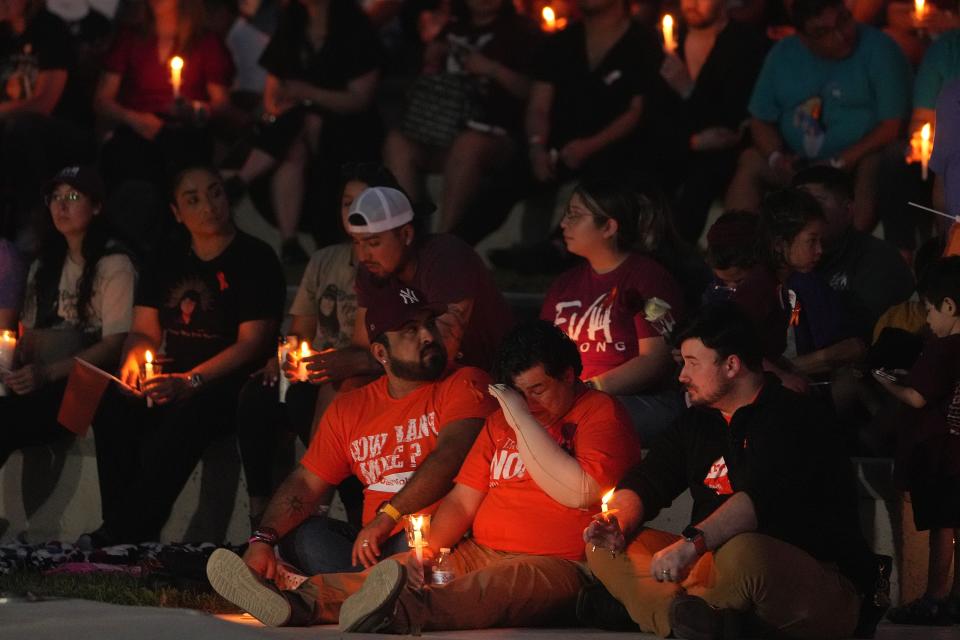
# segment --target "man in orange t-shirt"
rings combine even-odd
[[[556,624],[572,617],[577,595],[584,583],[582,529],[600,508],[600,498],[640,456],[640,446],[624,408],[612,397],[586,388],[578,379],[582,366],[575,343],[550,323],[539,320],[516,328],[505,339],[497,358],[497,377],[510,384],[491,385],[490,390],[503,409],[490,416],[455,481],[456,485],[440,504],[432,520],[425,556],[430,559],[442,548],[454,548],[448,560],[455,578],[441,587],[421,586],[419,567],[409,553],[381,562],[365,574],[349,573],[316,575],[295,591],[277,592],[239,572],[233,601],[267,624],[319,624],[339,621],[342,631],[407,633],[417,630],[465,629]],[[230,571],[240,560],[225,550],[218,550],[210,561]],[[473,537],[462,537],[472,525]]]
[[[383,364],[386,374],[368,385],[338,396],[324,414],[301,464],[279,487],[266,510],[261,526],[254,533],[243,559],[252,570],[267,579],[275,578],[277,561],[274,547],[279,543],[282,557],[306,574],[357,570],[374,565],[380,556],[407,549],[404,535],[397,533],[402,515],[431,509],[447,493],[486,416],[497,407],[485,390],[491,378],[479,369],[468,367],[449,370],[445,351],[435,321],[437,313],[416,290],[404,286],[378,299],[378,305],[368,310],[367,325],[373,338],[371,354]],[[364,484],[364,527],[356,536],[325,516],[311,517],[319,507],[328,504],[335,487],[352,474]]]

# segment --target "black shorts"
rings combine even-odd
[[[930,479],[922,483],[917,483],[910,490],[915,526],[918,531],[924,531],[932,529],[960,528],[960,476],[952,476],[946,478]]]

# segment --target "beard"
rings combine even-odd
[[[388,353],[390,368],[393,375],[404,380],[418,382],[430,382],[437,381],[442,375],[446,368],[447,362],[447,355],[445,349],[437,343],[432,343],[422,347],[418,361],[401,360]]]
[[[692,404],[698,406],[711,407],[730,392],[734,385],[733,381],[717,376],[713,389],[704,394],[700,389],[689,384],[685,386],[690,396],[690,400]]]

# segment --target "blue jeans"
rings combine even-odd
[[[279,544],[280,555],[283,560],[293,565],[304,575],[314,575],[324,573],[362,572],[363,567],[351,565],[351,554],[358,530],[349,524],[323,515],[311,517],[283,538]],[[387,539],[381,547],[380,559],[409,550],[405,533],[401,531]]]

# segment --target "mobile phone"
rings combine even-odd
[[[900,377],[882,368],[878,368],[871,371],[876,375],[891,382],[896,383],[900,383]]]

